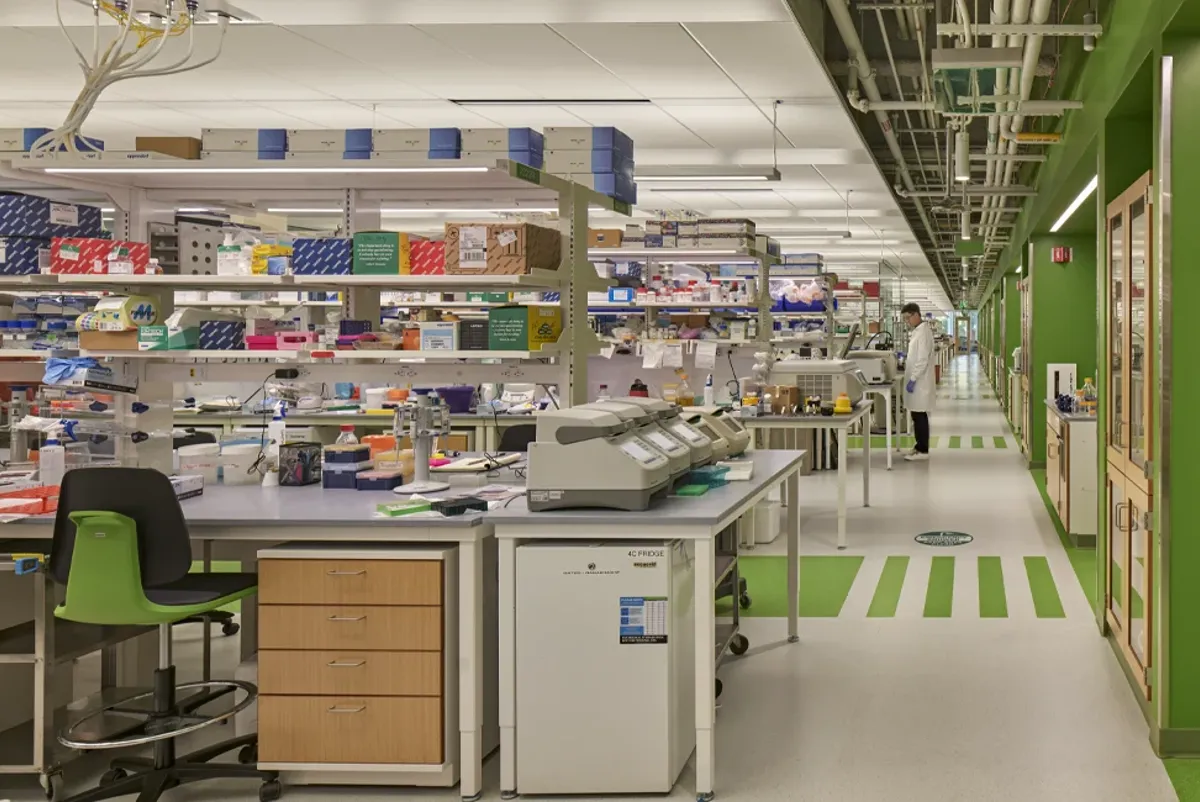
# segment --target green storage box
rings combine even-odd
[[[510,300],[509,294],[502,292],[467,292],[467,301],[474,303],[508,303]]]
[[[395,232],[362,232],[355,234],[353,241],[352,273],[359,275],[396,275],[410,273],[409,235]]]
[[[138,327],[138,351],[189,350],[197,349],[199,344],[199,328],[185,328],[171,335],[169,326],[162,324]]]

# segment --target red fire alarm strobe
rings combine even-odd
[[[1066,264],[1072,262],[1072,249],[1068,247],[1054,247],[1052,250],[1052,262],[1058,264]]]

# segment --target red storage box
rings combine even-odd
[[[261,350],[272,351],[276,350],[277,340],[276,336],[272,335],[246,335],[245,340],[247,350]]]
[[[444,241],[428,240],[409,241],[410,255],[411,275],[440,275],[445,273],[445,245]]]
[[[876,281],[863,281],[863,290],[866,296],[872,298],[876,298],[880,297],[880,282]]]
[[[89,238],[53,238],[51,245],[51,274],[104,274],[110,272],[110,262],[116,262],[111,266],[121,268],[112,272],[127,272],[135,274],[148,273],[150,256],[149,244],[124,241]]]

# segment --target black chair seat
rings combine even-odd
[[[231,573],[203,573],[199,574],[189,574],[180,579],[165,585],[144,589],[146,597],[152,603],[163,606],[180,606],[206,603],[227,596],[233,595],[256,586],[258,581],[257,574]]]

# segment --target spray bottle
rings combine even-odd
[[[41,447],[39,451],[39,475],[43,486],[52,486],[61,485],[66,470],[65,459],[65,448],[60,444],[61,428],[55,427],[51,431],[47,440]]]

